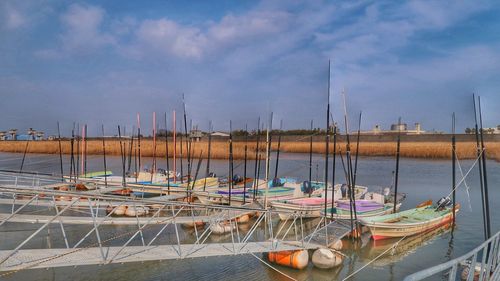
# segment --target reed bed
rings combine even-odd
[[[401,142],[401,156],[413,158],[449,159],[451,155],[451,145],[447,142]],[[391,142],[361,142],[359,146],[359,156],[395,156],[396,144]],[[29,141],[27,153],[59,154],[59,146],[58,141]],[[152,157],[154,153],[158,157],[166,157],[164,140],[156,142],[156,152],[153,148],[153,141],[149,139],[141,140],[140,154],[144,157]],[[281,143],[280,151],[291,153],[309,153],[310,145],[308,141],[287,141]],[[212,141],[211,152],[211,159],[229,159],[229,145],[227,141]],[[476,146],[474,142],[458,142],[457,147],[457,154],[460,159],[472,159],[476,157]],[[23,153],[26,147],[26,141],[1,141],[0,146],[0,152],[12,152]],[[192,152],[193,158],[206,158],[208,154],[208,141],[192,142]],[[488,158],[500,161],[500,143],[496,142],[485,142]],[[87,155],[99,155],[103,153],[102,140],[87,140]],[[121,155],[120,141],[114,139],[106,141],[106,155]],[[233,159],[243,159],[245,151],[245,142],[235,141],[233,145]],[[137,141],[134,141],[131,150],[129,140],[123,140],[121,145],[126,154],[138,155]],[[247,159],[255,159],[256,142],[248,142],[247,147]],[[324,154],[326,145],[322,142],[313,142],[312,153]],[[69,140],[61,141],[62,154],[71,154],[71,145]],[[265,143],[260,143],[259,153],[261,157],[265,158]],[[346,151],[345,143],[337,143],[337,151]],[[169,142],[169,155],[173,158],[173,143]],[[177,142],[176,156],[181,158],[180,144]],[[82,150],[82,144],[77,149],[77,142],[74,142],[74,153]],[[183,147],[183,157],[187,158],[187,149],[185,141]],[[356,153],[356,146],[354,142],[351,146],[351,152]],[[277,150],[277,143],[273,141],[272,150]],[[333,145],[330,145],[330,152],[333,152]]]

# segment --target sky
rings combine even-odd
[[[311,119],[316,127],[325,127],[328,96],[328,63],[330,59],[330,100],[333,119],[344,127],[344,97],[351,129],[357,128],[358,116],[362,111],[362,129],[371,129],[376,123],[386,129],[400,117],[411,127],[418,121],[425,130],[450,131],[452,113],[456,111],[458,131],[473,126],[472,92],[481,96],[484,127],[500,125],[500,119],[500,5],[492,1],[225,1],[125,1],[119,0],[97,1],[0,1],[0,130],[36,128],[54,134],[60,121],[63,136],[69,134],[74,123],[88,124],[90,134],[98,134],[103,123],[107,132],[117,133],[117,125],[126,126],[130,132],[140,112],[142,132],[151,130],[153,111],[157,114],[158,127],[163,128],[166,112],[168,128],[172,128],[172,111],[176,109],[178,121],[182,118],[182,96],[184,94],[188,120],[205,130],[211,120],[216,130],[228,131],[230,119],[234,128],[256,128],[259,116],[265,121],[273,111],[274,128],[283,120],[284,129],[308,128]]]

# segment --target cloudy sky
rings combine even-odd
[[[161,117],[167,111],[170,124],[172,109],[182,113],[182,92],[185,96],[189,119],[205,129],[211,119],[216,129],[227,130],[231,118],[235,127],[254,127],[258,117],[274,112],[276,125],[283,118],[285,128],[308,127],[311,119],[324,127],[328,85],[328,59],[332,60],[331,77],[331,100],[334,120],[342,120],[342,106],[341,91],[345,90],[350,119],[354,122],[359,111],[363,111],[363,128],[370,128],[377,124],[387,127],[401,116],[406,123],[422,122],[424,129],[449,130],[452,111],[457,113],[459,129],[472,125],[472,92],[481,94],[485,126],[500,125],[500,7],[491,1],[176,1],[43,1],[1,1],[0,6],[0,130],[34,127],[53,133],[59,120],[66,135],[74,122],[87,123],[92,134],[103,122],[111,132],[119,124],[131,129],[140,111],[143,130],[150,130],[153,110]]]

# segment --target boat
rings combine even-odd
[[[304,197],[308,195],[303,193],[300,197],[290,198],[278,198],[270,201],[271,206],[277,211],[281,220],[286,220],[290,217],[292,212],[299,213],[304,217],[312,218],[321,216],[321,212],[325,210],[325,192],[324,190],[320,193],[314,191],[310,197]],[[367,191],[367,187],[361,186],[356,186],[355,191],[355,198],[358,199],[365,195]],[[342,198],[342,185],[338,184],[334,186],[335,192],[335,198]],[[328,195],[327,200],[327,206],[331,206],[332,201],[329,197],[332,191],[331,188],[326,191]]]
[[[367,217],[360,220],[362,224],[368,228],[371,234],[372,240],[378,240],[399,237],[404,237],[426,232],[451,222],[453,214],[459,211],[460,205],[458,204],[452,207],[449,206],[451,202],[449,198],[443,199],[442,197],[435,206],[426,204],[422,206],[397,213],[380,216]]]

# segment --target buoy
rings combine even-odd
[[[231,224],[221,223],[216,223],[218,224],[213,224],[210,226],[210,230],[215,234],[222,234],[231,232],[232,231],[230,230],[235,228],[235,225]]]
[[[461,280],[467,280],[470,273],[471,268],[470,264],[465,264],[467,265],[463,265],[464,268],[461,273]],[[475,270],[474,268],[473,279],[474,281],[479,279],[479,274],[481,270],[481,269],[480,265],[476,265]]]
[[[309,255],[307,250],[298,250],[294,251],[290,251],[272,252],[268,253],[268,261],[284,266],[297,269],[302,269],[308,266],[309,259]]]
[[[76,184],[75,187],[77,191],[87,191],[88,189],[84,184],[78,183],[80,184]]]
[[[343,244],[342,240],[338,240],[338,241],[334,243],[334,244],[329,247],[330,248],[339,251],[337,250],[341,250],[343,246]]]
[[[149,214],[149,208],[142,206],[138,206],[132,207],[134,206],[129,206],[126,211],[125,214],[127,216],[143,216]]]
[[[121,205],[117,207],[114,212],[113,215],[122,216],[124,215],[128,207],[129,206],[123,205]]]
[[[245,214],[246,215],[243,215],[237,218],[236,219],[238,223],[245,223],[249,222],[250,218],[249,219],[249,215]]]
[[[106,214],[110,214],[113,210],[114,209],[113,206],[109,205],[106,207]]]
[[[201,221],[198,221],[194,222],[188,222],[183,224],[183,226],[190,228],[199,227],[203,227],[205,224],[205,222]]]
[[[312,256],[312,263],[313,263],[315,267],[323,269],[329,269],[337,266],[341,264],[342,262],[342,256],[333,252],[332,250],[323,248],[320,248],[315,251],[314,252]]]

